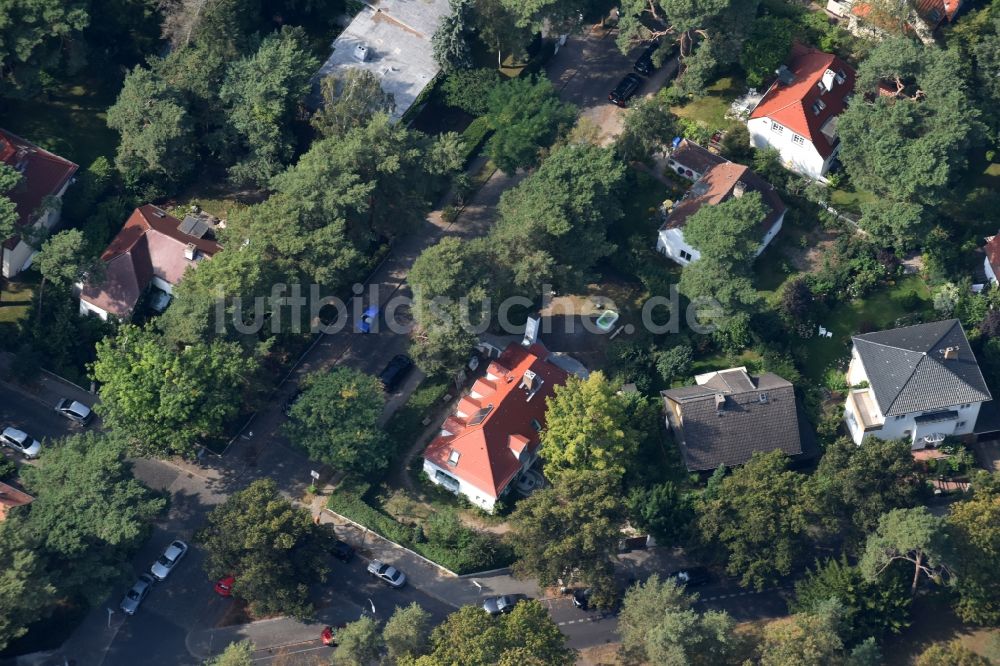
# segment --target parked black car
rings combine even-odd
[[[399,354],[392,359],[382,371],[379,375],[379,379],[383,385],[385,391],[390,392],[394,391],[408,374],[413,366],[413,361],[407,356]]]
[[[578,588],[573,591],[573,605],[585,611],[589,610],[590,606],[590,599],[592,592],[590,588]]]
[[[660,42],[654,39],[638,58],[634,65],[635,72],[645,76],[651,75],[656,69],[653,59],[653,55],[660,47]],[[664,62],[677,55],[678,48],[675,43],[671,48],[670,53],[664,56],[663,61]]]
[[[635,73],[628,74],[608,96],[609,101],[620,107],[627,107],[629,101],[636,93],[643,83],[643,79]]]
[[[331,547],[331,554],[336,558],[346,563],[351,561],[354,555],[354,549],[349,544],[336,539]]]

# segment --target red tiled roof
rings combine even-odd
[[[837,142],[832,141],[821,131],[827,122],[841,113],[846,107],[845,97],[853,93],[855,82],[855,70],[838,57],[796,44],[793,48],[791,61],[787,65],[795,78],[788,86],[776,80],[750,115],[751,119],[767,117],[811,141],[818,151],[824,158],[832,154]],[[818,86],[827,70],[844,74],[844,83],[833,82],[832,90],[823,93]],[[816,113],[813,106],[820,99],[826,107]]]
[[[546,360],[548,353],[540,343],[528,348],[512,343],[487,369],[487,376],[476,381],[469,396],[464,396],[460,402],[464,407],[476,406],[475,411],[464,418],[451,414],[442,425],[442,432],[429,445],[423,454],[425,458],[456,477],[497,498],[522,468],[517,456],[525,451],[533,454],[539,446],[539,433],[531,421],[544,425],[547,399],[552,395],[555,386],[564,384],[569,377],[565,371]],[[534,372],[541,384],[530,398],[527,390],[521,384],[526,370]],[[453,450],[459,454],[456,465],[450,462]],[[476,415],[485,411],[492,404],[484,419]]]
[[[5,520],[10,510],[16,507],[25,505],[31,503],[34,498],[28,494],[7,484],[0,482],[0,521]]]
[[[12,191],[5,194],[15,203],[19,218],[17,224],[23,226],[30,223],[33,215],[39,208],[46,196],[56,195],[72,177],[78,168],[76,164],[42,149],[28,141],[0,128],[0,162],[16,169],[22,173],[22,180]],[[17,245],[17,236],[5,240],[4,247],[11,249]]]
[[[81,294],[81,299],[119,317],[126,317],[130,315],[143,291],[147,288],[153,278],[157,277],[172,285],[177,283],[193,263],[184,257],[186,245],[193,244],[201,256],[211,257],[222,248],[213,240],[188,235],[179,230],[180,221],[154,206],[147,204],[135,210],[101,256],[105,266],[104,280],[99,284],[85,284]]]
[[[930,25],[931,29],[937,28],[943,21],[952,22],[962,6],[962,0],[917,0],[914,9],[921,18]],[[875,20],[870,17],[872,6],[868,3],[855,3],[851,9],[851,13],[860,18],[867,19],[880,28],[889,30],[893,27],[888,24],[888,20]],[[913,30],[912,27],[907,25],[907,29]]]
[[[726,161],[709,168],[674,207],[661,228],[677,228],[685,226],[688,219],[704,205],[716,205],[731,198],[738,183],[743,183],[744,192],[760,191],[764,204],[769,208],[769,213],[761,222],[762,232],[766,233],[785,210],[785,206],[772,186],[758,176],[746,166]]]
[[[995,235],[987,238],[987,242],[984,248],[987,257],[994,274],[1000,276],[1000,235]]]

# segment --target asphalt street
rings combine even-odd
[[[45,440],[59,438],[78,431],[80,427],[53,411],[56,403],[50,404],[41,397],[20,391],[0,382],[0,429],[11,426],[23,431],[44,444]],[[4,451],[10,453],[9,448]]]

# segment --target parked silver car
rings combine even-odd
[[[175,567],[188,551],[188,545],[184,542],[180,540],[175,540],[166,548],[164,552],[151,567],[151,574],[159,581],[165,580]]]
[[[20,453],[30,459],[36,458],[40,452],[41,444],[22,431],[12,427],[7,427],[0,434],[0,443]]]
[[[120,605],[120,609],[127,615],[134,615],[142,602],[147,596],[155,581],[149,574],[141,574],[136,582],[123,598]]]
[[[523,594],[513,594],[490,597],[486,598],[481,606],[489,615],[493,616],[510,613],[519,602],[528,600],[527,596]]]
[[[55,410],[67,418],[82,425],[86,425],[92,420],[93,416],[91,409],[82,403],[68,399],[61,399],[55,407]]]
[[[406,583],[406,576],[399,570],[376,559],[371,561],[366,570],[373,576],[379,579],[394,588],[402,588]]]

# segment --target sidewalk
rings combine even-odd
[[[482,575],[458,576],[430,562],[419,555],[368,530],[361,529],[328,510],[324,510],[320,523],[333,525],[337,537],[353,546],[360,557],[366,560],[378,559],[397,567],[407,575],[410,584],[442,602],[457,607],[467,605],[479,605],[486,596],[521,593],[536,599],[542,598],[543,592],[534,580],[520,580],[513,577],[508,570],[500,570]]]
[[[0,352],[0,381],[23,393],[31,395],[53,409],[61,398],[69,398],[91,407],[98,400],[96,395],[45,370],[40,370],[33,383],[29,385],[19,384],[6,380],[13,355],[11,352]]]

